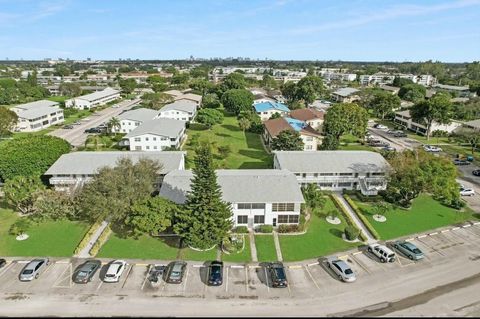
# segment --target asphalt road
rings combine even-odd
[[[89,134],[83,132],[87,129],[95,127],[99,125],[104,122],[108,122],[111,118],[117,116],[124,111],[129,109],[138,104],[141,100],[139,98],[132,100],[126,100],[118,103],[118,107],[110,107],[95,113],[86,118],[80,120],[81,125],[74,125],[72,129],[65,129],[61,128],[51,132],[48,134],[62,138],[68,141],[71,145],[76,147],[84,145],[86,139]]]

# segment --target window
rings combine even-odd
[[[313,146],[311,145],[306,145],[305,148],[307,150],[312,150],[313,148]]]
[[[157,146],[152,147],[156,150],[157,148]]]
[[[289,211],[293,211],[295,207],[295,204],[293,203],[273,203],[272,206],[272,211],[275,212]]]
[[[263,215],[257,215],[255,216],[254,217],[254,224],[264,224],[265,222],[265,216]]]
[[[351,183],[344,182],[340,182],[339,184],[338,182],[338,187],[351,187]]]
[[[149,138],[147,137],[145,137],[145,141],[149,141]]]
[[[146,146],[146,149],[149,150],[150,148],[150,146]]]
[[[156,141],[156,137],[153,137],[153,141]]]
[[[142,150],[141,146],[136,146],[135,149],[137,151],[141,151]]]
[[[265,209],[265,204],[263,203],[253,203],[252,205],[252,209]]]
[[[281,224],[286,224],[290,223],[294,224],[299,222],[299,215],[278,215],[278,223]]]
[[[248,222],[248,216],[246,215],[238,215],[237,218],[237,224],[247,224]]]
[[[136,142],[140,142],[141,140],[141,138],[139,137],[135,137],[134,140]]]
[[[350,173],[339,173],[339,176],[351,176],[354,174]]]
[[[249,203],[238,203],[237,206],[238,209],[249,209],[251,208],[251,204]]]
[[[314,177],[317,178],[318,178],[318,173],[314,173]]]
[[[302,178],[306,178],[307,174],[305,173],[303,173],[302,176]]]
[[[306,141],[313,141],[313,137],[311,136],[307,136],[306,139]]]
[[[383,172],[374,172],[370,175],[375,176],[383,176],[386,174]]]

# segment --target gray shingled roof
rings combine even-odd
[[[173,170],[178,169],[185,152],[181,151],[142,152],[130,151],[111,151],[89,152],[85,151],[83,152],[74,152],[62,155],[45,173],[45,175],[69,175],[74,174],[78,175],[85,174],[94,174],[101,168],[107,166],[114,167],[120,158],[129,158],[135,163],[141,158],[146,158],[156,160],[163,165],[162,170],[158,173],[165,174]]]
[[[386,170],[390,167],[387,161],[379,153],[368,151],[311,151],[307,152],[301,151],[274,151],[276,160],[279,164],[281,169],[286,169],[294,173],[344,173],[367,172],[382,172]]]
[[[154,119],[158,114],[159,113],[158,111],[145,108],[139,108],[137,109],[128,111],[118,115],[118,119],[123,120],[129,120],[142,122]]]
[[[15,108],[20,109],[24,109],[24,110],[42,107],[55,107],[59,105],[59,103],[57,102],[46,100],[38,100],[40,101],[36,101],[28,103],[17,105],[16,104]]]
[[[11,109],[19,116],[18,117],[30,120],[42,117],[42,116],[57,112],[62,109],[58,107],[58,103],[56,102],[45,100],[41,100],[33,102],[19,105],[18,105]]]
[[[188,100],[178,100],[174,102],[166,105],[160,109],[161,112],[175,110],[186,112],[195,112],[196,108],[196,103],[192,101]]]
[[[161,136],[166,136],[176,138],[181,132],[185,127],[185,121],[167,118],[159,118],[157,119],[151,120],[143,122],[142,124],[127,134],[125,137],[126,138],[134,137],[146,134],[151,134]]]
[[[185,99],[192,100],[197,102],[201,102],[202,98],[202,96],[197,94],[191,93],[188,93],[178,96],[175,97],[175,100],[180,100]]]
[[[284,170],[261,169],[257,170],[253,169],[237,170],[217,170],[217,180],[222,189],[223,200],[232,203],[244,202],[249,203],[282,202],[305,202],[295,175],[288,171]],[[190,189],[191,180],[193,176],[192,171],[188,170],[176,170],[166,174],[159,195],[181,204],[185,203],[186,194]]]
[[[94,101],[114,94],[120,93],[120,91],[109,87],[108,87],[104,89],[105,90],[95,92],[85,95],[77,97],[79,99],[90,101]]]

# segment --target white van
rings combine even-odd
[[[375,243],[376,244],[372,244],[368,245],[367,251],[373,254],[379,258],[382,263],[390,262],[394,262],[395,260],[395,253],[390,249],[384,245],[382,245]]]

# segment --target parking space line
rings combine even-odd
[[[13,261],[9,263],[0,274],[0,277],[7,272],[7,271],[14,263]]]
[[[430,245],[429,245],[424,241],[418,238],[419,241],[423,243],[423,244],[431,249],[435,252],[442,256],[445,256],[445,254],[444,254],[434,247]]]
[[[365,265],[361,262],[355,257],[354,258],[354,254],[351,255],[351,256],[353,260],[355,260],[356,263],[366,272],[368,273],[366,274],[371,274],[371,272],[367,269],[366,265]]]
[[[246,293],[248,293],[248,268],[245,268],[245,281]]]
[[[229,267],[226,267],[226,280],[225,291],[228,292],[228,283],[229,277],[228,279],[229,271]]]
[[[130,265],[130,267],[125,278],[123,283],[121,287],[121,289],[123,289],[132,270],[134,266],[135,265]]]
[[[266,268],[264,267],[265,280],[266,280],[267,291],[270,292],[268,277]]]
[[[72,264],[68,264],[70,265],[66,268],[64,270],[56,281],[55,281],[53,286],[51,287],[58,288],[67,288],[67,286],[61,286],[57,284],[60,283],[64,281],[65,279],[69,278],[69,283],[68,288],[71,288],[72,286],[72,279],[71,279],[73,274],[72,271],[73,271],[72,266]],[[70,270],[70,272],[68,275],[68,277],[64,276],[67,270]]]
[[[103,284],[103,280],[100,279],[100,282],[98,286],[97,287],[96,291],[98,291]]]
[[[149,265],[149,267],[146,274],[144,279],[142,283],[141,290],[143,290],[145,285],[150,271],[152,267],[152,265]]]
[[[308,274],[313,282],[317,288],[318,289],[320,290],[320,288],[313,276],[310,271],[307,265],[305,268]]]

